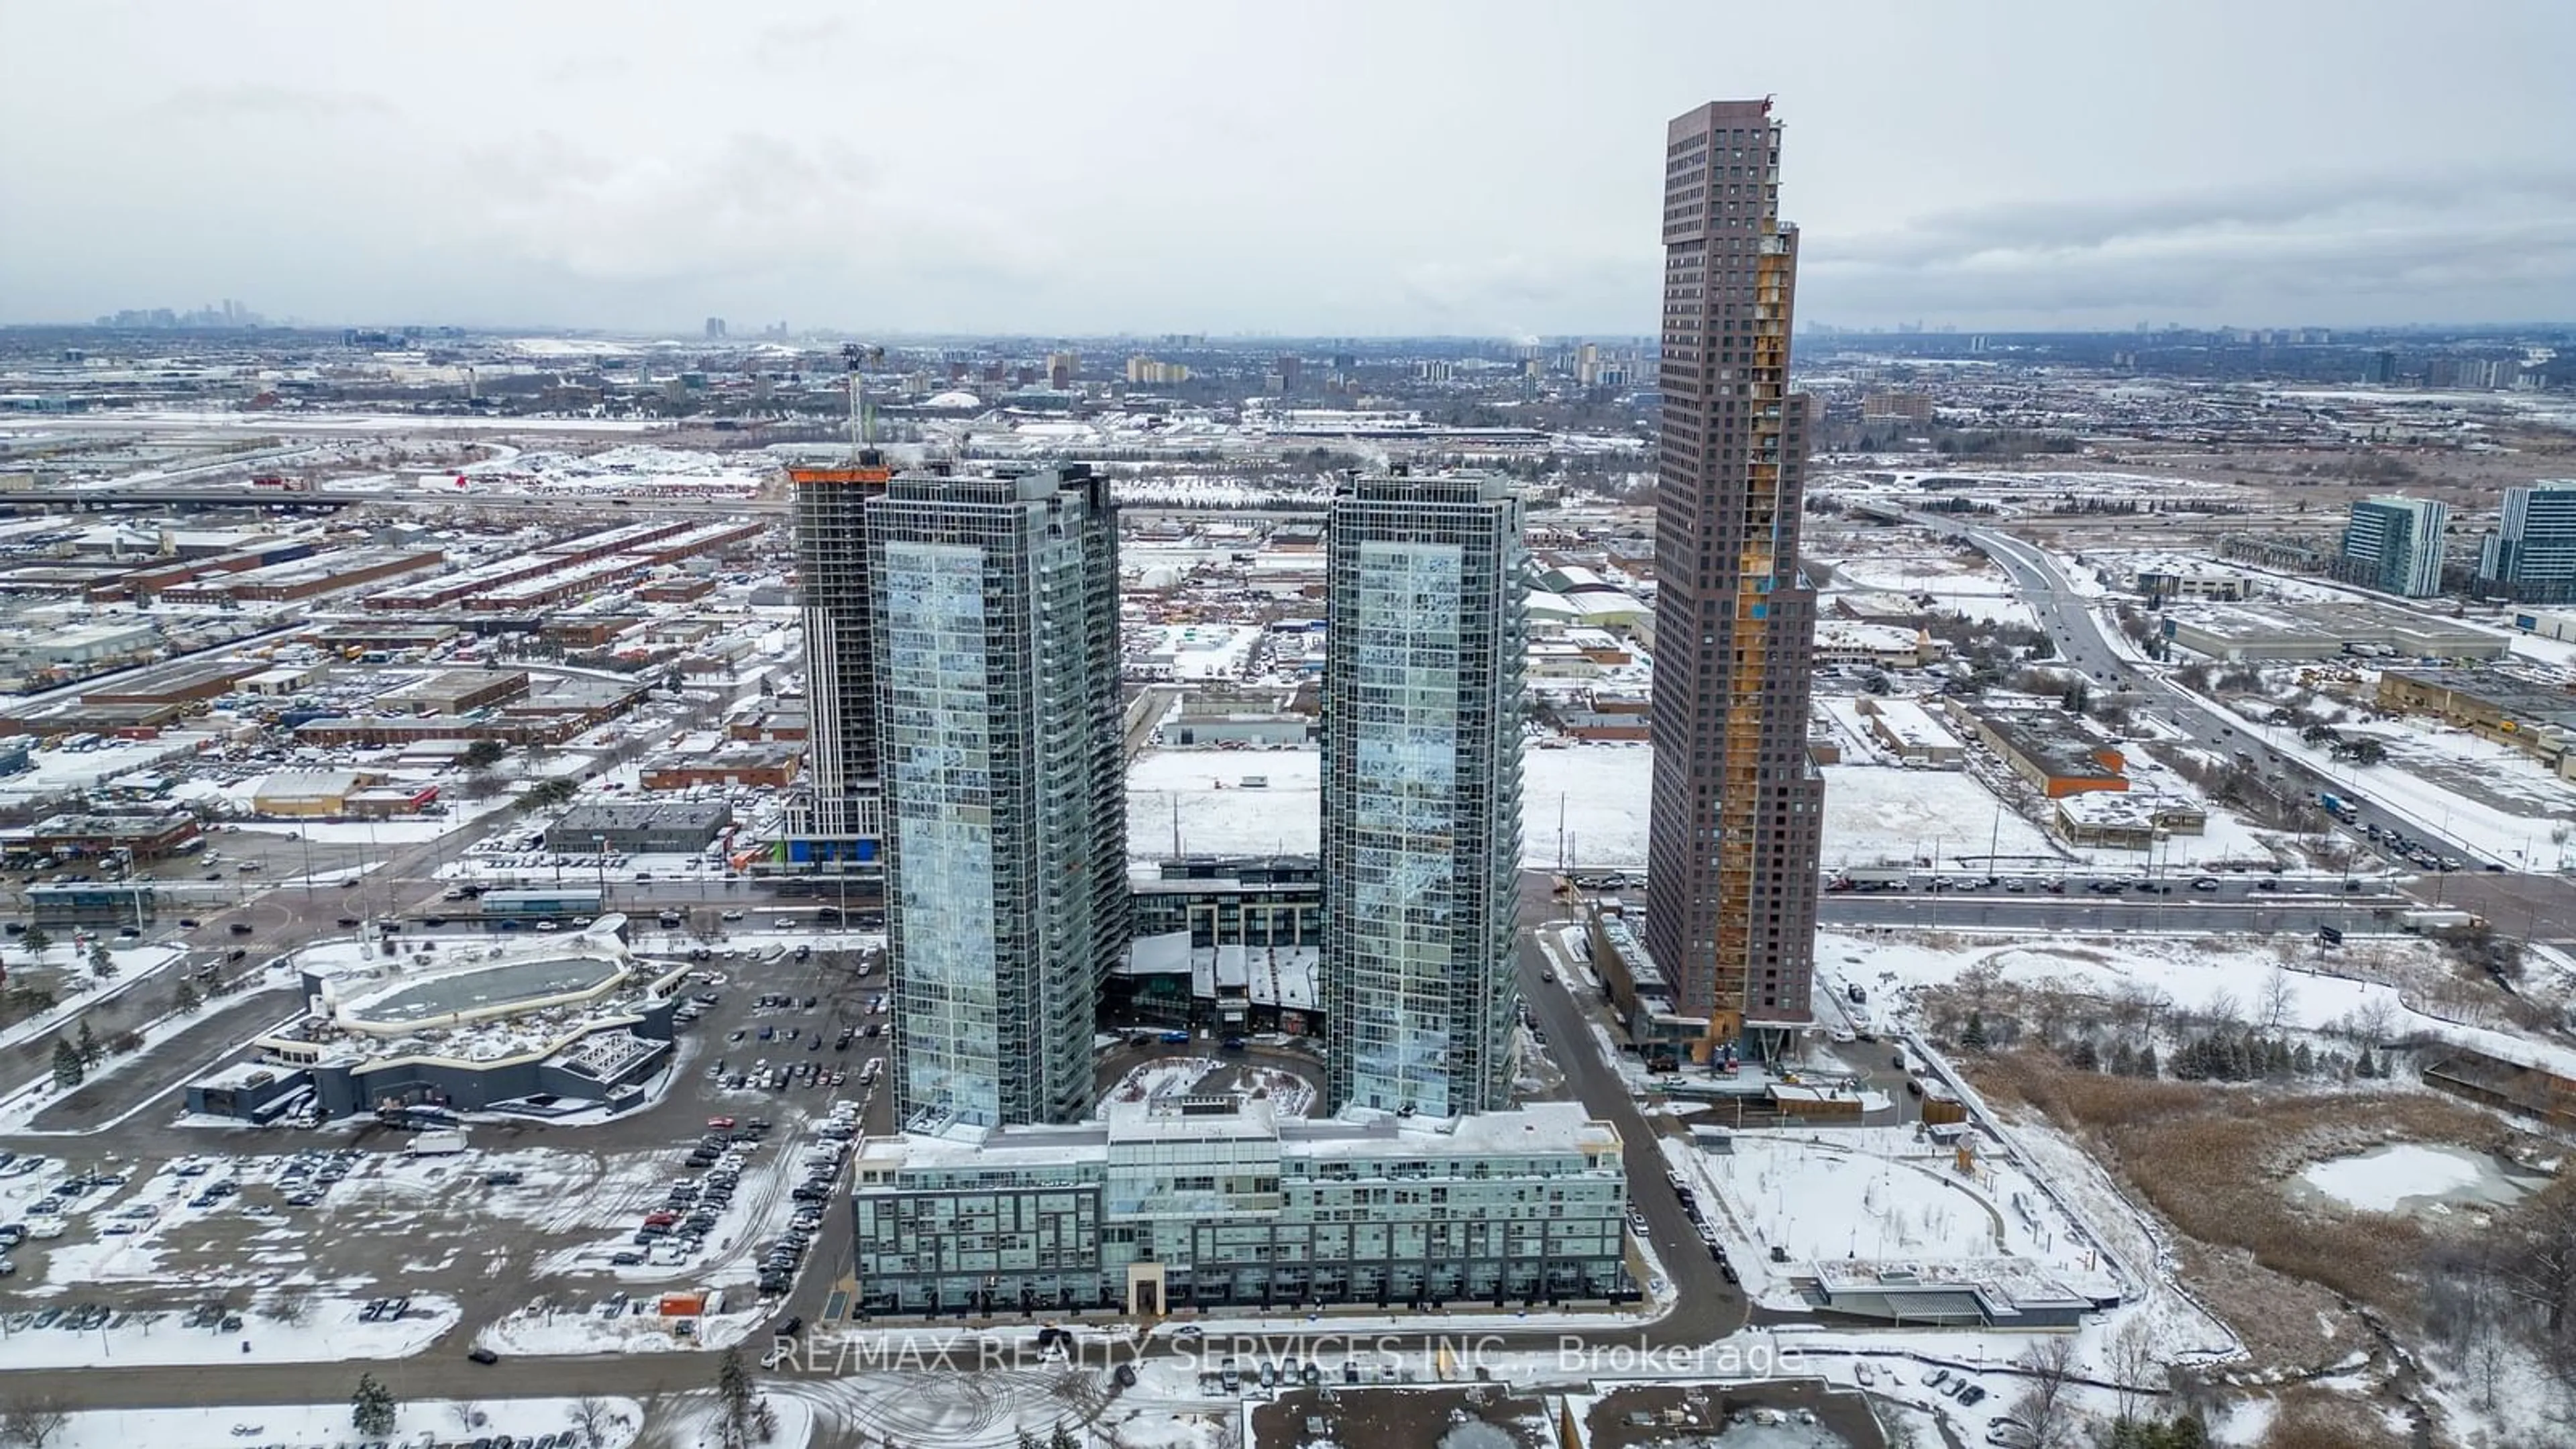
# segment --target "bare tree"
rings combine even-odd
[[[2353,1013],[2351,1030],[2358,1043],[2373,1047],[2383,1046],[2395,1035],[2398,1020],[2396,1011],[2388,997],[2374,997]]]
[[[609,1399],[594,1395],[577,1399],[572,1411],[573,1422],[582,1437],[584,1449],[603,1449],[610,1428],[614,1421],[614,1406]]]
[[[2214,1030],[2244,1025],[2241,1002],[2232,994],[2222,989],[2211,996],[2199,1013],[2204,1023]]]
[[[470,1432],[484,1421],[485,1416],[478,1401],[467,1398],[454,1401],[450,1404],[451,1413],[458,1423],[461,1430]]]
[[[2290,974],[2284,966],[2275,965],[2265,979],[2258,1007],[2267,1033],[2278,1034],[2283,1030],[2296,1006],[2297,993]]]
[[[12,1397],[0,1406],[0,1442],[29,1449],[43,1449],[68,1426],[69,1415],[60,1399],[44,1394],[20,1394]]]
[[[2165,1390],[2168,1372],[2163,1357],[2157,1350],[2146,1318],[2132,1315],[2115,1336],[2108,1349],[2109,1368],[2116,1386],[2118,1420],[2123,1424],[2134,1423],[2144,1403]]]
[[[2027,1377],[2027,1384],[2016,1402],[2015,1412],[2029,1430],[2034,1449],[2057,1449],[2069,1441],[2076,1419],[2066,1391],[2073,1372],[2075,1345],[2071,1335],[2057,1334],[2033,1342],[2015,1362]]]

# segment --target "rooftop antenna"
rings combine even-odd
[[[866,407],[863,368],[870,363],[881,363],[885,355],[884,347],[876,345],[853,344],[844,345],[842,354],[849,377],[850,399],[850,445],[854,461],[862,461],[873,442],[873,420]]]

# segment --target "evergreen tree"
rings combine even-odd
[[[1026,1427],[1022,1427],[1017,1431],[1016,1440],[1016,1449],[1041,1449],[1038,1440]]]
[[[2358,1077],[2366,1079],[2373,1078],[2378,1075],[2370,1049],[2365,1045],[2358,1054],[2355,1065],[2355,1073]]]
[[[2103,1065],[2100,1052],[2092,1038],[2088,1036],[2078,1039],[2070,1055],[2070,1064],[2079,1069],[2089,1071],[2100,1071]]]
[[[203,1003],[203,996],[191,979],[182,978],[173,994],[173,1005],[175,1010],[183,1014],[191,1014],[200,1009]]]
[[[1048,1449],[1081,1449],[1080,1443],[1066,1425],[1059,1421],[1054,1428],[1048,1442]]]
[[[396,1423],[398,1407],[392,1392],[370,1373],[362,1373],[353,1396],[352,1426],[361,1436],[380,1439],[391,1437]]]
[[[1983,1050],[1988,1044],[1988,1036],[1982,1013],[1972,1009],[1968,1017],[1961,1040],[1963,1047],[1972,1050]]]
[[[2161,1069],[2158,1052],[2151,1041],[2142,1048],[2138,1061],[2138,1075],[2147,1078],[2157,1078],[2161,1076]]]
[[[67,1090],[79,1086],[84,1079],[86,1069],[79,1051],[70,1041],[57,1036],[52,1055],[52,1073],[57,1088]]]
[[[728,1442],[738,1443],[749,1428],[752,1417],[753,1385],[737,1349],[728,1348],[720,1360],[717,1381],[720,1408]]]
[[[2308,1043],[2302,1042],[2296,1048],[2292,1055],[2291,1068],[2294,1073],[2301,1076],[2310,1075],[2315,1069],[2316,1065],[2314,1052]]]
[[[111,979],[118,973],[104,938],[93,942],[89,951],[87,961],[92,974],[102,979]]]
[[[45,953],[53,943],[49,933],[39,924],[30,924],[20,938],[32,961],[41,962]]]
[[[2110,1059],[2110,1069],[2113,1074],[2125,1077],[2136,1075],[2138,1063],[2135,1049],[2126,1041],[2122,1040],[2116,1044]]]
[[[96,1066],[104,1054],[104,1047],[100,1044],[88,1022],[84,1020],[79,1024],[76,1048],[84,1067]]]

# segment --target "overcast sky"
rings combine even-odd
[[[1654,326],[1663,123],[1703,100],[1772,94],[1785,121],[1784,213],[1803,226],[1802,322],[2120,328],[2141,320],[2260,325],[2576,319],[2576,0],[1871,4],[1468,0],[1272,3],[813,4],[443,0],[411,5],[0,0],[0,320],[83,321],[108,310],[240,299],[273,318],[695,331],[704,317],[889,331],[1618,334]]]

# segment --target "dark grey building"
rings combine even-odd
[[[1668,124],[1664,210],[1656,613],[1646,946],[1686,1013],[1709,1019],[1711,1043],[1732,1043],[1752,1029],[1809,1023],[1823,783],[1807,755],[1815,596],[1797,564],[1808,434],[1808,399],[1787,387],[1798,231],[1778,219],[1780,126],[1763,100],[1708,103]]]
[[[580,854],[603,850],[627,854],[685,854],[703,850],[732,823],[732,808],[722,801],[673,801],[575,805],[545,831],[546,848],[558,854]]]
[[[1321,990],[1329,1020],[1327,1111],[1350,1105],[1448,1118],[1508,1106],[1519,1001],[1512,961],[1521,832],[1523,689],[1529,568],[1520,498],[1503,475],[1396,475],[1350,479],[1330,502],[1321,789],[1325,930]]]
[[[1103,984],[1127,948],[1125,799],[1118,675],[1116,521],[1107,481],[1080,464],[990,476],[902,475],[867,510],[890,968],[897,1009],[892,1069],[898,1120],[925,1130],[1081,1120],[1092,1107],[1092,1034]]]

